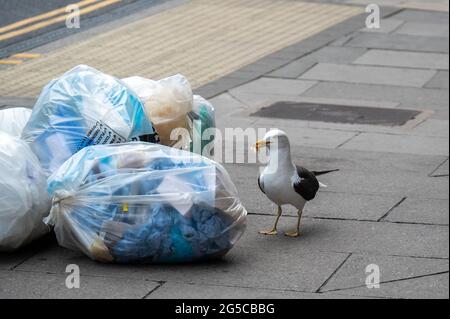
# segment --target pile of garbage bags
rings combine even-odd
[[[14,250],[50,231],[53,225],[59,245],[80,251],[97,261],[122,263],[175,262],[187,262],[222,256],[230,250],[245,230],[246,211],[239,199],[236,189],[224,168],[201,154],[213,155],[215,117],[213,105],[201,97],[193,95],[188,80],[179,74],[158,81],[137,77],[120,80],[88,66],[80,65],[49,83],[43,90],[32,111],[21,108],[0,111],[0,193],[3,205],[0,209],[0,250]]]
[[[100,145],[86,148],[77,153],[60,168],[48,181],[49,192],[54,198],[51,212],[47,222],[54,225],[58,241],[64,247],[80,250],[93,259],[105,262],[129,263],[152,262],[164,263],[194,261],[224,255],[233,245],[244,231],[246,211],[239,200],[234,186],[224,168],[209,159],[184,151],[160,145],[136,142],[122,145]]]

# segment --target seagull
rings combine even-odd
[[[319,171],[321,172],[310,171],[303,167],[295,165],[291,158],[290,143],[287,135],[284,131],[276,129],[268,132],[263,139],[259,141],[254,145],[257,152],[262,148],[266,148],[269,161],[258,179],[258,185],[262,192],[273,202],[278,206],[277,218],[275,224],[271,230],[265,231],[260,231],[261,234],[268,235],[278,235],[277,226],[282,213],[282,206],[287,205],[291,205],[298,209],[298,215],[297,230],[284,234],[289,237],[296,237],[300,236],[300,226],[303,210],[306,203],[314,199],[319,189],[326,186],[318,181],[316,176],[327,174],[339,170]]]

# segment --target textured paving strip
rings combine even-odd
[[[178,72],[185,74],[192,82],[193,87],[198,87],[241,68],[285,47],[298,42],[362,12],[360,8],[353,7],[286,1],[264,0],[195,0],[189,3],[132,23],[91,38],[85,41],[65,47],[39,59],[0,72],[0,95],[15,96],[36,96],[48,81],[81,63],[88,64],[105,72],[121,77],[136,74],[152,78],[160,78]]]

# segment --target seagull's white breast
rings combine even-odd
[[[276,204],[280,206],[289,204],[294,206],[298,209],[303,209],[306,202],[295,190],[293,186],[294,180],[299,178],[295,166],[290,167],[281,166],[274,171],[270,166],[266,167],[261,176],[261,180],[264,188],[264,191],[267,197]]]

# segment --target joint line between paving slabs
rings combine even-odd
[[[32,254],[27,257],[26,257],[21,261],[17,264],[13,266],[8,270],[13,271],[23,264],[27,261],[32,258],[38,254],[38,252],[36,252]]]
[[[391,208],[381,217],[376,221],[380,222],[383,221],[393,210],[401,205],[407,198],[408,197],[403,197],[402,199]]]
[[[157,286],[151,290],[145,295],[140,299],[145,299],[160,288],[165,284],[168,282],[165,281],[159,281]]]
[[[369,219],[348,218],[332,217],[310,216],[306,214],[303,218],[314,220],[338,221],[361,222],[374,223],[378,223],[381,221],[386,224],[412,225],[433,226],[441,226],[446,227],[450,225],[443,223],[434,223],[418,222],[396,221],[375,220]],[[264,214],[266,213],[248,213],[249,216],[261,216],[265,217],[269,216],[276,216],[276,214],[270,213]],[[288,218],[297,219],[298,217],[294,215],[287,215],[287,214],[283,217]]]
[[[435,276],[449,273],[449,271],[443,271],[435,273],[422,275],[421,275],[404,278],[389,280],[385,281],[381,281],[380,284],[385,284],[399,282],[410,280],[423,278]],[[347,287],[343,288],[339,288],[323,291],[323,293],[327,293],[334,292],[349,290],[353,289],[364,288],[367,286],[365,285],[359,285],[357,286]]]
[[[449,161],[449,158],[446,159],[435,168],[429,175],[429,177],[442,177],[449,176],[449,174],[442,174],[434,175],[436,171],[437,172],[443,165],[445,165],[446,162]]]
[[[361,132],[357,132],[357,133],[337,146],[336,149],[338,149],[346,144],[361,134],[363,133]]]
[[[347,257],[344,260],[333,272],[322,284],[315,292],[316,293],[321,293],[321,289],[326,286],[326,285],[332,278],[343,266],[348,260],[352,255],[354,253],[349,253]]]

